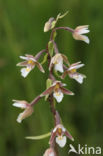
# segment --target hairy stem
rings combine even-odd
[[[39,51],[35,57],[36,60],[38,60],[43,53],[46,52],[46,49],[41,50],[40,53]]]
[[[30,104],[32,106],[36,104],[42,97],[40,95],[36,97]]]
[[[62,29],[68,31],[72,33],[74,32],[74,29],[67,27],[57,27],[53,29],[51,33],[50,40],[53,40],[53,35],[56,30],[58,30]]]

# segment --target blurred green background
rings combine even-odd
[[[49,103],[44,101],[43,99],[35,105],[34,112],[32,116],[26,119],[20,124],[16,123],[16,119],[21,110],[12,106],[12,99],[14,99],[31,101],[45,89],[45,82],[48,76],[48,71],[45,63],[44,68],[47,70],[47,74],[43,74],[35,68],[25,80],[20,74],[20,68],[16,67],[16,64],[20,61],[19,57],[20,55],[29,54],[35,55],[40,50],[44,49],[49,39],[50,33],[44,33],[43,30],[44,24],[51,16],[55,17],[59,12],[63,13],[69,9],[69,14],[63,19],[59,21],[58,26],[69,26],[73,28],[79,25],[89,24],[91,32],[88,35],[91,41],[91,42],[88,46],[85,42],[75,41],[69,33],[62,30],[58,30],[58,35],[56,39],[57,44],[60,51],[68,56],[70,62],[73,63],[79,61],[85,62],[85,67],[79,70],[87,76],[87,78],[82,85],[78,84],[76,81],[66,78],[63,82],[67,83],[69,89],[75,93],[75,96],[65,96],[61,104],[57,104],[57,108],[62,118],[64,125],[71,133],[75,139],[73,145],[77,148],[78,143],[83,146],[86,144],[89,146],[99,146],[103,147],[103,72],[103,4],[103,0],[96,1],[96,0],[22,0],[0,0],[0,155],[5,156],[42,156],[45,150],[49,147],[48,142],[49,138],[43,140],[37,141],[25,140],[25,136],[38,135],[49,132],[53,127],[52,115],[50,111]],[[69,139],[67,145],[62,149],[59,148],[60,156],[68,156],[69,144],[72,143]]]

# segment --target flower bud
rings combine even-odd
[[[52,17],[45,23],[44,30],[44,32],[48,32],[49,30],[54,28],[56,23],[55,19]]]
[[[45,152],[43,156],[56,156],[56,154],[53,148],[48,148]]]

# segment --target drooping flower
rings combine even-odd
[[[18,63],[17,66],[25,66],[25,67],[21,69],[21,75],[25,78],[29,73],[35,66],[36,64],[37,66],[38,67],[40,71],[44,73],[45,72],[41,64],[36,60],[34,56],[26,54],[25,56],[20,56],[20,58],[25,60],[25,61]]]
[[[50,19],[45,23],[44,28],[44,32],[47,32],[55,27],[56,22],[54,18],[55,17],[50,17],[52,18],[48,18]]]
[[[53,148],[49,147],[51,148],[48,148],[45,152],[43,156],[56,156],[56,154]]]
[[[69,63],[67,57],[64,55],[59,53],[57,54],[53,57],[52,58],[50,63],[49,70],[51,70],[54,65],[54,68],[55,70],[61,72],[62,74],[64,70],[63,69],[63,61],[65,61],[65,63],[69,65]]]
[[[59,104],[62,100],[64,96],[64,94],[69,95],[74,95],[74,93],[69,90],[68,90],[65,88],[63,87],[67,85],[60,82],[62,81],[56,81],[50,86],[52,87],[50,87],[41,94],[41,96],[51,95],[49,94],[53,93],[54,98],[56,99]]]
[[[70,78],[74,79],[81,84],[83,83],[83,79],[87,77],[86,76],[77,72],[77,68],[78,69],[84,66],[85,65],[80,63],[82,62],[76,62],[78,63],[71,64],[69,68],[65,71],[61,77],[61,78],[65,78],[66,75],[69,75]]]
[[[59,125],[56,125],[51,134],[51,137],[49,142],[51,146],[53,143],[55,138],[56,138],[56,142],[60,147],[64,147],[67,141],[67,137],[68,138],[73,141],[74,141],[74,139],[71,135],[64,127],[62,124],[57,124]]]
[[[77,40],[81,40],[89,44],[90,42],[89,38],[85,35],[83,35],[90,32],[90,30],[88,30],[88,25],[83,25],[85,26],[80,26],[76,27],[76,28],[73,33],[73,38]]]
[[[28,117],[33,113],[33,109],[31,105],[26,101],[14,100],[13,99],[14,104],[13,102],[13,106],[18,107],[22,109],[25,109],[22,113],[21,112],[17,118],[17,122],[20,123],[22,122],[22,120]]]

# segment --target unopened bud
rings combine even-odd
[[[44,30],[44,32],[48,32],[49,30],[54,28],[56,23],[55,19],[52,17],[45,23]]]
[[[48,148],[45,152],[43,156],[56,156],[56,154],[53,148]]]

